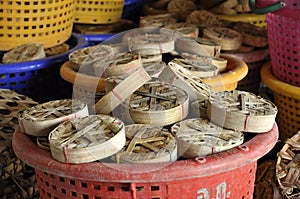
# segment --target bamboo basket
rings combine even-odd
[[[116,86],[108,93],[99,100],[95,105],[95,111],[99,114],[108,114],[112,112],[117,106],[124,102],[126,98],[130,97],[131,94],[142,86],[148,81],[152,78],[148,75],[148,74],[143,67],[139,67],[136,71],[127,77]]]
[[[135,123],[142,124],[148,124],[160,126],[170,125],[183,119],[188,115],[189,107],[189,97],[187,93],[183,90],[175,86],[164,84],[160,82],[149,82],[141,87],[130,96],[129,107],[129,111],[131,118]]]
[[[215,57],[219,57],[221,52],[221,46],[210,40],[202,38],[192,38],[184,37],[180,37],[176,39],[175,46],[175,50],[181,54],[183,53],[187,53],[195,55],[204,56]]]
[[[107,64],[113,59],[114,55],[114,53],[113,48],[107,45],[97,45],[95,46],[90,46],[80,49],[76,50],[69,54],[69,60],[71,63],[72,68],[77,71],[80,70],[80,72],[87,72],[89,73],[94,70],[93,66],[98,60],[102,61],[102,63],[106,62]],[[106,68],[103,68],[102,70],[102,71]]]
[[[215,76],[219,74],[219,68],[212,64],[199,61],[195,60],[184,59],[178,58],[176,58],[174,59],[167,64],[172,65],[176,65],[176,67],[178,67],[181,72],[193,78],[206,78]]]
[[[74,118],[82,117],[88,115],[88,108],[86,104],[81,102],[80,100],[65,99],[63,100],[57,100],[51,101],[36,105],[26,110],[20,114],[19,119],[19,123],[22,131],[28,134],[36,136],[46,136],[59,124],[64,121]]]
[[[102,71],[103,73],[103,70],[98,70],[99,67],[98,64],[94,64],[94,71],[95,69],[96,76],[103,76],[106,78],[114,76],[127,76],[132,73],[140,67],[142,67],[142,61],[140,56],[135,54],[129,53],[124,53],[126,54],[116,55],[115,58],[111,64],[106,68],[105,69],[104,73],[101,74]],[[103,62],[101,59],[101,63]]]
[[[300,182],[299,177],[300,173],[299,168],[299,163],[300,135],[300,131],[297,132],[299,133],[297,133],[290,138],[285,141],[285,145],[282,148],[278,154],[276,165],[276,176],[277,182],[279,185],[280,191],[284,198],[290,199],[294,199],[299,198],[300,194]]]
[[[214,123],[225,128],[248,132],[259,133],[263,133],[269,131],[272,127],[275,121],[277,113],[277,107],[270,101],[261,97],[245,91],[234,90],[232,91],[227,91],[216,93],[211,95],[208,102],[208,118]]]
[[[136,35],[129,39],[129,50],[134,53],[144,55],[155,55],[160,54],[169,53],[173,51],[175,47],[175,38],[172,36],[166,34],[160,33],[159,34],[153,33],[144,33],[146,34]]]
[[[187,119],[182,121],[175,124],[171,127],[171,131],[176,137],[178,148],[178,152],[182,158],[192,158],[203,157],[212,154],[227,150],[238,146],[242,144],[244,140],[244,134],[239,131],[225,129],[212,123],[208,120],[200,118],[196,118],[192,119]]]
[[[121,150],[124,145],[126,140],[124,123],[119,119],[106,115],[92,115],[84,117],[72,119],[61,124],[49,134],[50,149],[52,157],[60,162],[69,163],[76,163],[74,164],[93,162],[110,156]]]
[[[120,152],[115,155],[116,163],[154,163],[169,162],[173,162],[177,160],[177,144],[175,138],[168,130],[161,127],[155,127],[147,125],[141,124],[134,124],[125,126],[126,132],[126,137],[127,139],[125,147]]]

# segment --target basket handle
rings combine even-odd
[[[280,0],[267,6],[259,8],[256,7],[256,0],[249,0],[249,4],[251,11],[257,14],[265,14],[267,13],[276,11],[280,9],[285,6],[284,0]]]

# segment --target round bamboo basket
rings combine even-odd
[[[124,123],[119,119],[106,115],[90,115],[85,117],[73,119],[60,124],[49,134],[50,150],[53,158],[61,162],[68,163],[84,163],[96,161],[110,156],[118,152],[125,144],[126,139]]]
[[[147,125],[141,124],[134,124],[125,126],[126,132],[127,141],[124,147],[120,152],[115,155],[116,163],[154,163],[169,162],[173,162],[177,160],[177,145],[175,137],[171,134],[168,130],[161,127],[155,127]]]
[[[189,108],[189,98],[186,92],[179,87],[163,84],[160,82],[150,82],[139,88],[136,92],[131,95],[129,103],[129,111],[131,118],[135,123],[144,124],[160,125],[161,126],[169,125],[179,121],[185,118],[188,114]]]
[[[200,118],[196,118],[192,119],[187,119],[182,121],[175,124],[171,127],[171,131],[176,137],[178,148],[178,152],[182,158],[192,158],[203,157],[212,154],[227,150],[238,146],[242,144],[244,140],[244,135],[242,132],[233,130],[225,129],[210,122],[209,120]]]
[[[19,123],[22,131],[28,134],[36,136],[47,136],[58,124],[62,122],[73,118],[87,116],[88,114],[88,108],[86,104],[78,100],[65,99],[63,100],[57,100],[51,101],[36,105],[22,112],[19,117]]]
[[[210,95],[208,102],[208,118],[214,123],[225,128],[248,132],[261,133],[269,131],[272,127],[275,121],[277,113],[277,107],[270,101],[245,91],[234,90],[232,91],[226,91],[217,93]]]

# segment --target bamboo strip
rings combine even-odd
[[[180,67],[179,69],[176,65],[167,65],[164,69],[160,74],[158,78],[161,82],[170,84],[180,88],[186,91],[187,92],[190,99],[192,101],[199,99],[208,99],[211,90],[210,86],[202,82],[200,78],[196,79],[189,76],[180,71]]]
[[[100,114],[108,114],[112,111],[119,105],[135,91],[145,83],[151,79],[151,78],[142,66],[133,73],[127,77],[121,82],[110,92],[101,98],[95,105],[95,111]]]

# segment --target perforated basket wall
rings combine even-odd
[[[0,3],[0,50],[8,50],[22,44],[31,42],[42,43],[47,48],[63,43],[71,36],[74,19],[75,0],[21,0],[2,0]]]
[[[75,12],[75,23],[94,24],[109,24],[117,22],[121,19],[122,12],[124,5],[124,0],[77,0],[77,2]]]
[[[38,186],[41,199],[58,199],[62,198],[87,199],[107,199],[111,198],[116,199],[164,199],[168,198],[172,199],[211,198],[220,198],[249,199],[253,198],[254,185],[257,162],[258,159],[270,151],[274,146],[278,137],[278,130],[275,123],[273,127],[269,132],[257,134],[240,146],[223,152],[200,158],[184,160],[180,160],[170,163],[119,164],[113,163],[95,162],[83,164],[65,164],[52,159],[50,152],[37,147],[27,135],[23,133],[18,129],[14,134],[13,141],[13,147],[16,154],[20,159],[35,168]]]
[[[268,87],[273,91],[274,102],[278,109],[277,120],[279,128],[280,136],[279,136],[282,141],[284,141],[288,138],[293,136],[297,132],[300,130],[300,88],[286,83],[278,79],[272,74],[271,69],[270,63],[266,63],[263,67],[261,71],[262,80],[266,85]]]
[[[65,42],[70,46],[70,50],[66,52],[61,54],[48,57],[38,60],[17,63],[5,64],[0,64],[0,87],[3,88],[11,89],[28,96],[39,102],[43,102],[48,101],[54,99],[58,99],[62,98],[71,97],[72,91],[72,85],[64,81],[60,76],[59,71],[60,67],[68,58],[68,54],[74,50],[87,46],[88,42],[77,34],[72,34],[70,38]]]
[[[298,9],[292,8],[284,8],[274,13],[267,13],[268,38],[270,51],[270,56],[272,64],[272,70],[274,75],[280,80],[289,84],[296,86],[300,86],[300,45],[299,47],[300,39],[300,23],[299,10],[300,6],[298,4],[299,8]]]
[[[236,22],[244,22],[248,23],[261,27],[266,28],[266,15],[260,15],[252,13],[245,13],[245,14],[227,15],[218,15],[220,18],[226,20]]]

